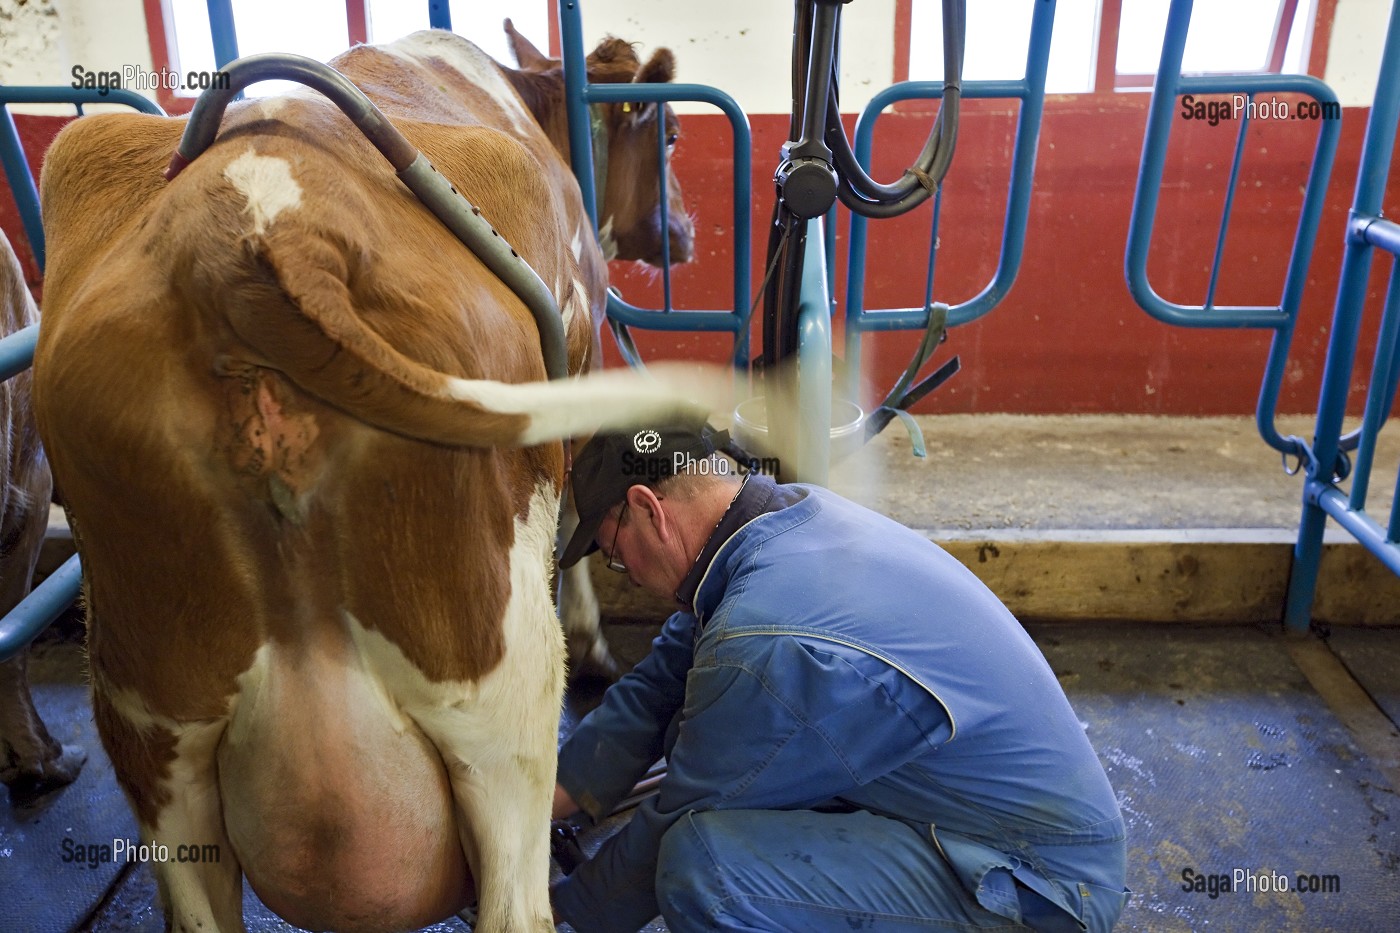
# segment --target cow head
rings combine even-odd
[[[693,253],[693,223],[685,208],[679,182],[668,166],[681,129],[673,108],[665,104],[626,102],[592,105],[591,116],[599,220],[605,252],[610,259],[639,260],[658,267],[664,262],[658,158],[658,132],[665,141],[667,222],[671,263],[688,262]],[[542,54],[506,20],[505,29],[520,70],[513,81],[551,139],[567,158],[568,151],[561,61]],[[674,58],[669,49],[659,49],[643,64],[630,43],[608,36],[587,57],[588,79],[594,83],[662,83],[674,78]]]

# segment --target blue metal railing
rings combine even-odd
[[[1290,630],[1303,631],[1309,626],[1326,520],[1329,515],[1394,572],[1400,575],[1400,475],[1389,519],[1385,527],[1364,512],[1376,440],[1391,411],[1400,378],[1400,261],[1392,267],[1360,430],[1344,438],[1342,430],[1363,315],[1368,278],[1375,248],[1400,257],[1400,226],[1381,218],[1386,183],[1390,172],[1400,114],[1400,7],[1392,7],[1376,91],[1363,145],[1354,198],[1347,227],[1343,260],[1322,384],[1312,448],[1305,461],[1306,475],[1299,531],[1285,609],[1285,624]],[[1357,451],[1350,495],[1343,494],[1336,483],[1347,475],[1344,451],[1353,437]]]
[[[1332,89],[1314,77],[1285,75],[1181,76],[1181,67],[1193,0],[1172,0],[1161,59],[1153,91],[1125,258],[1125,275],[1134,298],[1150,315],[1167,323],[1186,327],[1271,329],[1274,333],[1256,410],[1256,425],[1263,440],[1286,456],[1296,456],[1305,474],[1304,503],[1283,620],[1290,631],[1307,631],[1326,519],[1330,514],[1389,567],[1400,574],[1400,511],[1393,507],[1388,530],[1363,513],[1377,436],[1391,409],[1400,377],[1400,272],[1391,276],[1362,427],[1347,435],[1341,431],[1359,332],[1372,248],[1400,251],[1400,227],[1379,217],[1400,111],[1400,16],[1394,8],[1364,148],[1340,280],[1313,442],[1276,431],[1276,409],[1340,134],[1340,105]],[[1249,124],[1249,109],[1258,94],[1296,93],[1312,98],[1322,119],[1280,300],[1276,305],[1220,307],[1213,303]],[[1179,95],[1237,95],[1230,105],[1243,111],[1204,302],[1193,306],[1166,301],[1153,290],[1147,276],[1147,263],[1170,132]],[[1353,480],[1349,497],[1336,487],[1348,475]],[[1355,469],[1346,454],[1357,450]]]
[[[671,303],[671,275],[668,262],[661,269],[664,302],[662,309],[641,309],[610,293],[606,315],[621,325],[666,331],[728,331],[734,335],[733,365],[742,368],[748,366],[751,271],[752,136],[747,117],[732,96],[716,88],[697,84],[594,84],[587,81],[585,61],[580,3],[575,0],[559,0],[560,23],[572,168],[583,194],[584,203],[596,230],[599,222],[597,203],[600,193],[594,191],[594,173],[589,106],[598,103],[638,102],[655,103],[686,101],[706,103],[719,109],[730,122],[733,148],[734,233],[733,308],[729,310],[676,310]],[[658,131],[659,147],[658,159],[661,199],[664,208],[667,186],[664,134]]]
[[[1321,80],[1303,75],[1182,76],[1180,72],[1192,4],[1189,0],[1176,0],[1169,11],[1163,50],[1149,109],[1141,163],[1129,229],[1125,266],[1129,288],[1138,304],[1154,318],[1178,326],[1214,328],[1261,328],[1275,331],[1256,409],[1256,425],[1266,443],[1288,456],[1304,456],[1305,443],[1295,437],[1282,437],[1276,429],[1275,413],[1340,134],[1340,108],[1334,92]],[[1214,300],[1249,125],[1249,107],[1257,94],[1296,93],[1311,97],[1325,114],[1335,114],[1336,119],[1322,119],[1280,300],[1276,305],[1216,307]],[[1177,97],[1187,95],[1236,94],[1244,104],[1204,303],[1192,306],[1165,301],[1152,287],[1147,275],[1147,264],[1172,124],[1177,115]]]
[[[1055,8],[1054,1],[1035,3],[1024,77],[1018,80],[964,82],[962,99],[1011,99],[1020,101],[1001,247],[997,268],[990,282],[976,296],[949,308],[947,326],[966,324],[990,312],[1008,293],[1018,272],[1023,255],[1029,205],[1044,104],[1045,84]],[[850,397],[858,398],[861,339],[865,332],[904,329],[922,330],[928,326],[935,288],[937,246],[941,217],[942,189],[933,200],[928,270],[921,307],[869,311],[864,307],[867,245],[867,219],[858,215],[851,217],[846,302],[846,358]],[[875,124],[884,108],[902,100],[942,98],[942,82],[903,82],[878,93],[865,108],[855,127],[855,152],[862,165],[869,169]]]

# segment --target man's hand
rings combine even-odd
[[[568,792],[560,785],[556,783],[551,814],[552,819],[561,819],[571,816],[581,809]]]

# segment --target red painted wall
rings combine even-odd
[[[964,371],[915,409],[930,412],[1245,414],[1253,411],[1269,342],[1265,332],[1188,330],[1157,323],[1136,307],[1123,280],[1123,254],[1148,100],[1147,94],[1057,96],[1047,100],[1023,264],[1008,298],[985,318],[954,330],[940,355],[959,353]],[[1217,304],[1277,302],[1316,135],[1316,123],[1255,123],[1250,133]],[[1014,125],[1014,104],[971,100],[965,106],[956,157],[945,189],[936,298],[952,303],[970,298],[991,279],[999,250]],[[1204,296],[1237,126],[1176,119],[1149,270],[1155,288],[1164,298],[1195,304]],[[728,309],[732,302],[731,132],[722,116],[686,115],[676,163],[697,228],[697,260],[674,272],[675,304],[684,308]],[[1367,111],[1349,108],[1280,406],[1285,413],[1308,412],[1315,406],[1342,251],[1342,230],[1350,203]],[[927,205],[908,217],[872,224],[866,307],[907,307],[922,304],[930,214]],[[758,287],[772,195],[771,173],[788,126],[786,116],[751,117],[754,142],[754,289]],[[932,116],[916,108],[883,117],[877,133],[875,177],[891,181],[921,146]],[[892,385],[919,339],[915,333],[867,336],[864,368],[881,393]],[[718,335],[638,334],[646,357],[728,359],[731,341]],[[614,277],[629,302],[649,308],[660,305],[661,282],[657,272],[615,263]],[[1371,282],[1370,310],[1355,383],[1365,383],[1388,263],[1378,263]],[[20,116],[17,120],[33,158],[48,144],[60,120]],[[0,224],[17,245],[24,239],[7,190],[0,194]],[[838,232],[838,297],[844,295],[845,222]],[[605,354],[617,362],[610,338],[604,335]]]
[[[1146,93],[1060,96],[1047,100],[1023,263],[1007,299],[986,317],[953,331],[941,354],[959,353],[963,371],[914,410],[928,412],[1244,414],[1253,412],[1271,335],[1262,332],[1181,329],[1156,322],[1138,308],[1127,290],[1123,270],[1126,237],[1149,97]],[[1278,302],[1315,141],[1316,123],[1255,124],[1250,131],[1216,305]],[[966,101],[957,152],[945,189],[935,298],[953,303],[971,298],[992,279],[1000,246],[1016,112],[1009,102]],[[1204,297],[1238,126],[1176,119],[1148,272],[1158,293],[1170,300],[1199,305]],[[697,218],[698,261],[674,274],[678,307],[725,308],[730,300],[730,200],[713,194],[729,186],[730,131],[722,117],[688,116],[676,163]],[[1342,238],[1368,109],[1348,109],[1280,408],[1298,414],[1315,408],[1342,251]],[[865,304],[869,309],[922,305],[930,213],[927,205],[908,217],[871,224]],[[772,195],[771,172],[787,128],[786,116],[754,116],[755,283],[757,289]],[[882,117],[876,136],[876,179],[891,181],[917,152],[932,120],[930,113],[899,112]],[[864,369],[882,393],[895,382],[918,342],[915,334],[867,335]],[[639,341],[655,353],[724,359],[730,346],[724,338],[656,336]],[[629,301],[652,308],[660,302],[657,276],[628,267],[616,277]],[[1380,262],[1371,282],[1370,313],[1355,384],[1365,384],[1387,264]],[[845,223],[838,227],[838,297],[844,296]]]

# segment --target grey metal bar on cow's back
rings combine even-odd
[[[78,594],[81,581],[80,558],[76,555],[70,558],[0,620],[0,662],[8,660],[19,653],[75,600]]]
[[[555,299],[536,272],[489,223],[476,208],[450,184],[359,88],[332,67],[303,56],[279,53],[247,56],[227,66],[228,84],[203,92],[192,109],[188,124],[165,176],[171,180],[213,142],[228,104],[246,85],[269,79],[297,81],[323,94],[341,109],[391,164],[399,177],[448,229],[525,303],[537,322],[547,375],[551,379],[567,377],[567,349],[562,319]]]

